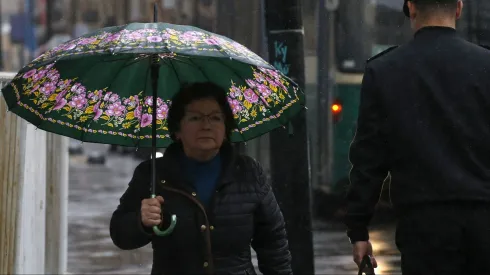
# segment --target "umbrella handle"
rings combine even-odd
[[[158,228],[158,226],[154,226],[153,229],[154,233],[158,236],[162,236],[161,237],[170,235],[173,231],[176,225],[177,221],[177,217],[176,215],[172,215],[171,218],[170,226],[165,230],[163,230],[163,231]],[[155,195],[152,195],[152,198],[155,198]]]

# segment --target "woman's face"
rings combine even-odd
[[[175,136],[183,143],[184,150],[189,157],[202,158],[208,158],[214,156],[221,146],[225,138],[225,116],[217,102],[213,99],[202,99],[191,102],[185,109],[185,114],[180,123],[180,130]]]

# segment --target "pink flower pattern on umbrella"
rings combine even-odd
[[[246,100],[251,103],[256,103],[259,99],[259,98],[254,90],[249,88],[250,89],[246,89],[243,94]]]
[[[105,113],[109,116],[112,116],[119,117],[123,115],[125,110],[125,107],[118,103],[113,103],[115,104],[110,104]]]
[[[136,47],[146,49],[162,47],[162,43],[165,43],[165,48],[169,49],[209,51],[219,51],[230,55],[235,58],[245,60],[256,66],[271,66],[256,54],[241,44],[218,35],[198,30],[179,30],[171,28],[161,29],[146,28],[133,30],[125,29],[114,32],[103,31],[89,36],[80,37],[60,45],[46,52],[34,60],[37,61],[43,61],[55,57],[66,56],[84,53],[103,53],[123,48],[129,48]],[[212,45],[212,49],[203,49]]]
[[[142,128],[150,126],[152,122],[152,116],[149,114],[144,114],[141,119],[140,127]]]
[[[78,109],[82,109],[87,103],[87,99],[81,96],[77,96],[73,97],[70,103],[69,103],[71,107]]]
[[[168,114],[168,105],[165,104],[163,105],[157,109],[157,119],[163,120],[161,119],[166,119]]]
[[[142,114],[142,110],[143,108],[142,106],[138,106],[135,110],[134,113],[134,117],[139,118],[141,118]]]
[[[29,71],[24,74],[23,77],[24,79],[28,79],[33,77],[37,72],[37,70],[35,69],[33,69]]]
[[[49,83],[45,83],[43,87],[42,85],[41,92],[46,95],[51,95],[56,89],[56,84],[52,82],[47,82]]]
[[[67,100],[64,98],[59,99],[61,100],[56,101],[56,102],[52,110],[59,110],[63,108],[67,103]]]
[[[164,39],[160,36],[151,36],[147,38],[148,42],[155,43],[161,42]]]
[[[138,32],[133,32],[126,36],[127,39],[128,37],[128,40],[140,40],[144,37],[142,33]]]
[[[238,114],[242,109],[241,105],[239,101],[234,99],[228,98],[228,102],[234,114]]]
[[[95,104],[93,109],[95,114],[94,119],[93,117],[94,121],[98,121],[98,120],[101,116],[103,113],[103,112],[99,107],[101,103],[102,102],[97,102],[99,103]]]

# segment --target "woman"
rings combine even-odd
[[[197,83],[183,88],[174,98],[168,114],[168,127],[174,142],[165,152],[164,157],[157,159],[157,198],[149,200],[151,169],[150,161],[143,162],[136,168],[128,188],[121,198],[120,203],[111,220],[110,229],[111,237],[115,245],[124,250],[136,249],[144,246],[151,242],[154,251],[152,274],[243,274],[256,274],[251,261],[250,245],[257,253],[260,271],[265,275],[272,274],[291,274],[291,260],[283,217],[270,185],[266,181],[261,166],[251,158],[235,154],[229,140],[231,133],[235,126],[232,110],[228,104],[225,90],[211,83]],[[177,224],[172,234],[165,237],[159,237],[153,234],[152,226],[161,224],[163,230],[168,226],[172,213],[177,215]]]

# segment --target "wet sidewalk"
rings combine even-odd
[[[129,157],[109,156],[105,165],[87,165],[85,156],[71,156],[70,161],[69,221],[68,260],[68,271],[75,274],[150,274],[152,255],[150,246],[132,251],[123,251],[114,246],[109,235],[109,223],[112,213],[117,206],[121,195],[125,190],[134,170],[139,161]],[[356,266],[352,261],[351,248],[342,226],[338,224],[323,224],[315,222],[314,240],[315,244],[315,264],[316,274],[348,275],[357,273]],[[394,231],[392,227],[380,229],[372,232],[371,237],[379,265],[376,274],[401,274],[399,270],[399,256],[394,243]],[[101,145],[87,145],[85,150],[101,150],[106,151],[108,147]]]

